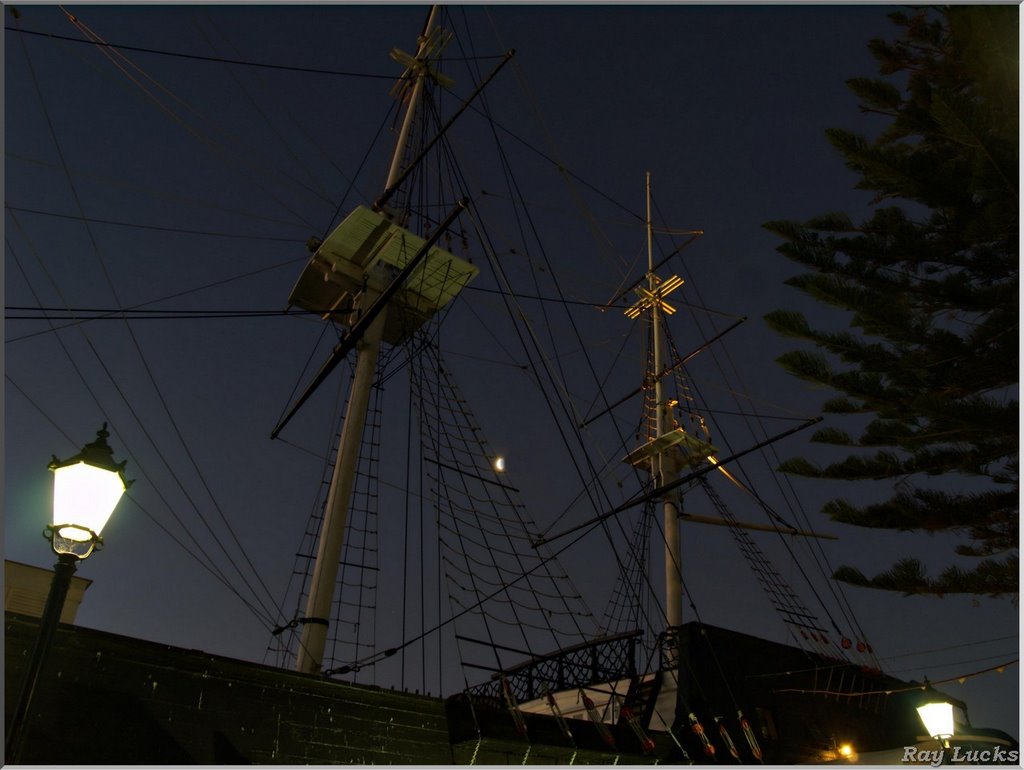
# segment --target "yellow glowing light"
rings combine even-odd
[[[952,704],[947,702],[933,702],[918,707],[917,711],[928,733],[931,737],[939,739],[951,737],[954,733],[954,720]]]
[[[54,506],[53,511],[54,525],[75,525],[76,528],[61,528],[59,536],[70,540],[83,541],[90,539],[87,530],[99,535],[125,490],[125,485],[119,473],[80,462],[76,464],[54,468]]]
[[[853,749],[852,745],[848,743],[845,743],[840,746],[838,750],[840,755],[847,758],[853,755]]]
[[[658,307],[667,315],[673,314],[677,310],[664,301],[663,297],[685,283],[677,276],[673,276],[664,281],[654,277],[655,285],[653,291],[641,286],[636,287],[635,291],[639,298],[636,303],[624,311],[625,315],[633,321],[644,311],[653,307]]]
[[[493,468],[496,472],[501,473],[506,470],[506,462],[504,456],[496,456],[493,461]]]

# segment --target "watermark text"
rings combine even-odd
[[[912,746],[905,746],[901,762],[906,763],[927,764],[935,768],[947,763],[946,753],[949,752],[948,764],[986,764],[990,763],[1001,764],[1015,764],[1019,762],[1020,756],[1018,750],[1011,750],[998,746],[982,749],[966,749],[960,746],[954,746],[949,749],[922,749]]]

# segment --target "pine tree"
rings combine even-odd
[[[980,558],[968,570],[952,566],[931,578],[918,558],[907,558],[871,579],[854,567],[841,567],[834,576],[846,582],[915,594],[1018,594],[1018,210],[1018,12],[1016,6],[952,6],[890,14],[900,31],[895,42],[870,42],[882,77],[847,81],[866,111],[884,116],[885,128],[873,141],[844,130],[830,130],[827,137],[860,179],[857,188],[874,192],[872,217],[857,225],[843,212],[824,215],[804,223],[770,222],[765,227],[785,240],[777,250],[810,271],[786,282],[818,301],[845,312],[847,329],[813,328],[801,313],[781,310],[765,316],[770,326],[782,334],[814,343],[815,348],[788,352],[777,360],[792,374],[840,393],[821,407],[840,424],[858,423],[859,436],[832,425],[817,432],[812,440],[854,452],[824,468],[800,457],[782,463],[782,471],[826,480],[892,480],[890,499],[860,507],[843,498],[830,501],[823,510],[835,520],[855,525],[907,531],[953,531],[964,538],[956,553]]]

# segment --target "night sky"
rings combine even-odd
[[[104,532],[107,547],[80,567],[79,576],[93,580],[77,618],[83,626],[262,663],[272,639],[233,563],[258,594],[282,600],[320,483],[325,448],[337,426],[335,401],[348,376],[337,373],[274,442],[268,436],[288,403],[336,342],[316,318],[278,315],[307,258],[306,239],[325,235],[356,203],[370,204],[382,189],[392,141],[389,91],[402,69],[386,56],[393,45],[412,53],[426,10],[416,6],[80,6],[67,9],[101,40],[134,48],[115,61],[93,46],[57,38],[85,36],[58,7],[25,5],[16,21],[5,7],[5,557],[43,567],[54,561],[41,534],[53,496],[48,458],[74,455],[107,420],[114,450],[136,482]],[[844,80],[877,73],[866,42],[895,32],[883,6],[519,6],[450,8],[459,41],[445,50],[460,98],[472,89],[459,58],[474,56],[485,73],[508,48],[517,55],[484,94],[525,197],[535,209],[559,286],[571,300],[598,305],[642,274],[644,173],[651,172],[658,221],[706,233],[671,266],[686,279],[672,329],[684,351],[741,315],[749,319],[692,368],[710,402],[733,403],[717,366],[738,371],[774,434],[809,416],[830,396],[786,375],[773,359],[792,347],[759,320],[772,309],[794,308],[823,324],[842,323],[782,283],[795,272],[761,224],[842,209],[858,220],[870,211],[870,198],[824,139],[828,126],[875,134],[885,123],[860,111]],[[579,488],[500,314],[493,277],[486,268],[444,319],[439,342],[492,447],[508,456],[509,473],[536,521],[555,531],[600,512],[571,504]],[[1018,609],[1011,601],[971,597],[919,598],[847,587],[845,594],[886,670],[901,678],[938,681],[970,674],[1018,658]],[[684,576],[704,621],[782,642],[785,633],[722,527],[683,529]],[[831,565],[852,564],[871,576],[911,553],[937,571],[954,560],[955,538],[858,530],[830,522],[818,509],[833,496],[870,501],[892,485],[844,487],[797,479],[792,484],[814,529],[840,536],[825,546]],[[503,244],[515,227],[499,216],[504,177],[493,161],[493,127],[475,110],[459,122],[451,135],[479,214]],[[616,356],[632,329],[624,316],[580,304],[572,312],[613,398],[639,385],[640,359]],[[1019,734],[1019,667],[942,686],[969,704],[972,724]],[[599,608],[610,583],[596,551],[606,545],[595,533],[565,553],[565,563]],[[830,456],[803,432],[744,469],[774,492],[768,467],[795,454],[826,463]],[[46,323],[36,308],[143,308],[156,317]],[[397,641],[397,594],[378,596],[377,639],[383,648]],[[400,371],[388,384],[390,432],[403,435],[408,385]],[[393,489],[405,486],[405,448],[382,445],[380,478]],[[583,361],[571,342],[560,350],[583,410],[594,400],[594,383],[577,377]],[[381,536],[381,573],[401,562],[393,516]],[[526,256],[502,251],[511,273],[526,273]],[[796,569],[780,561],[782,576],[800,588]],[[382,671],[359,681],[393,684]],[[200,561],[224,570],[230,589]],[[550,271],[536,291],[553,295]],[[228,65],[224,59],[292,67]]]

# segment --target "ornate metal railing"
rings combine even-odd
[[[590,686],[636,676],[636,644],[643,631],[635,630],[587,641],[547,655],[535,657],[514,667],[493,673],[490,681],[470,688],[469,693],[474,696],[502,699],[501,678],[505,678],[516,701],[523,702],[541,697],[550,690],[554,692]]]

